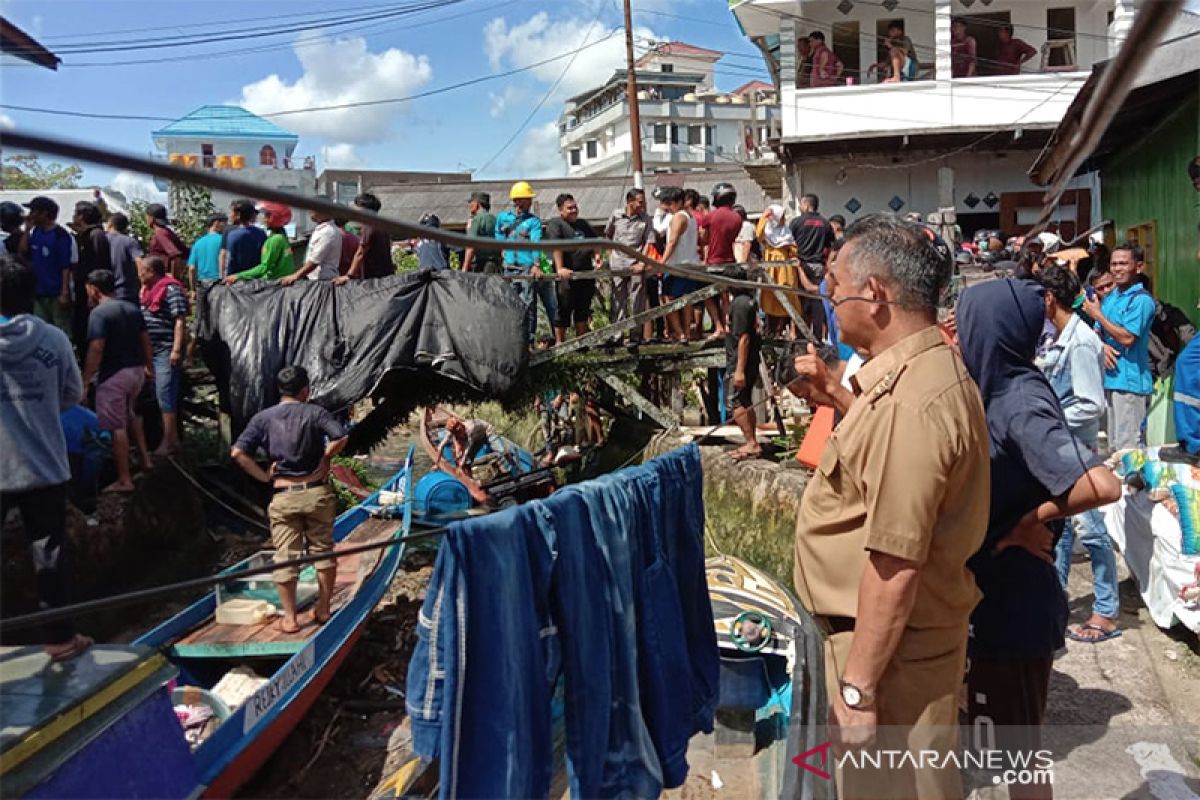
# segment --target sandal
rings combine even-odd
[[[1102,626],[1091,623],[1083,623],[1085,624],[1067,627],[1066,636],[1074,641],[1094,644],[1122,636],[1122,630],[1118,628],[1107,629]],[[1082,635],[1080,632],[1086,630],[1100,632],[1099,636],[1091,637]]]

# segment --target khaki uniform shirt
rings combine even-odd
[[[990,471],[987,425],[980,394],[957,354],[946,346],[936,326],[910,336],[867,362],[851,380],[857,398],[829,439],[817,469],[804,494],[797,525],[794,580],[801,600],[815,615],[856,617],[859,584],[871,550],[922,564],[917,595],[908,630],[946,629],[961,634],[980,596],[966,562],[981,546],[988,522]]]

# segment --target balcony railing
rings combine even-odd
[[[947,81],[922,81],[796,89],[785,93],[782,110],[783,140],[795,140],[894,134],[925,133],[957,129],[968,130],[1057,124],[1089,73],[1076,72],[964,78]]]

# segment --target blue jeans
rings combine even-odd
[[[1119,606],[1116,559],[1111,539],[1108,534],[1102,513],[1096,508],[1068,519],[1056,548],[1056,566],[1061,585],[1066,589],[1071,565],[1072,553],[1076,530],[1080,532],[1080,541],[1089,554],[1093,572],[1094,614],[1115,620],[1119,612]],[[1093,453],[1096,447],[1095,436],[1076,430],[1072,430]]]
[[[441,546],[418,626],[418,643],[409,667],[407,707],[412,719],[414,750],[424,758],[439,757],[442,797],[544,797],[548,793],[553,759],[552,694],[560,678],[563,684],[568,765],[574,797],[654,797],[686,778],[686,743],[695,730],[712,730],[718,667],[716,640],[703,570],[703,524],[698,451],[693,445],[622,473],[560,490],[548,499],[451,526]]]
[[[527,340],[531,342],[535,340],[537,328],[537,302],[539,298],[546,313],[549,325],[553,326],[557,316],[557,295],[554,281],[514,281],[513,285],[526,307]]]
[[[172,367],[170,362],[171,346],[164,347],[153,351],[153,360],[155,371],[155,394],[160,410],[164,413],[177,413],[182,373],[182,367]]]

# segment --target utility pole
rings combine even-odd
[[[634,57],[630,0],[623,0],[627,70],[627,91],[631,137],[634,188],[643,189],[643,156],[639,106]]]

